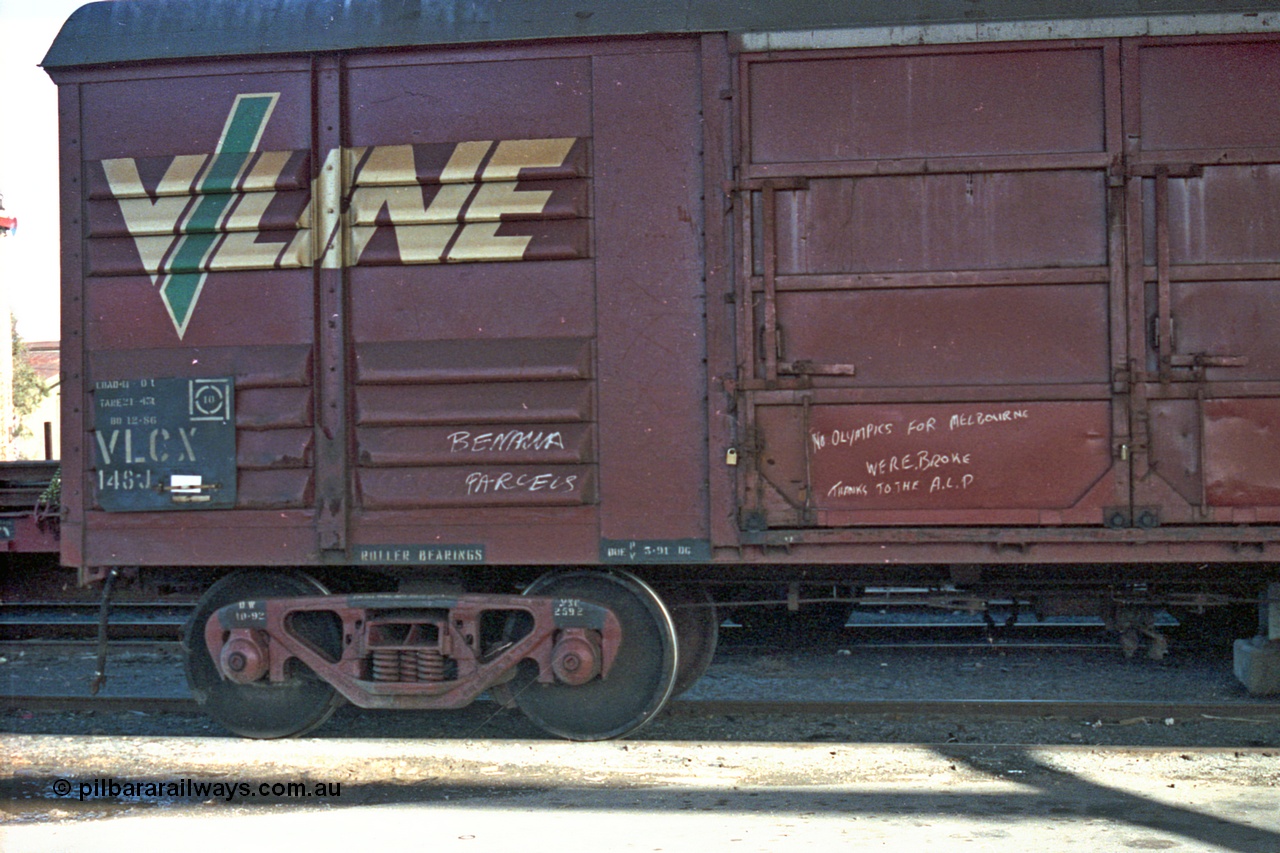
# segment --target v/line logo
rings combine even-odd
[[[171,185],[181,180],[180,175],[196,166],[189,182],[190,193],[179,196],[160,196],[153,202],[148,198],[134,160],[108,160],[102,165],[116,199],[143,198],[143,204],[120,204],[125,223],[136,242],[144,267],[156,285],[179,337],[183,337],[206,277],[210,261],[228,224],[228,217],[237,199],[233,192],[244,176],[245,169],[256,150],[280,93],[238,95],[211,158],[175,158],[160,185]],[[155,239],[149,239],[158,218],[160,226],[170,218],[168,245],[158,253]]]
[[[147,190],[135,158],[103,160],[102,171],[137,255],[132,263],[113,260],[109,274],[147,273],[157,288],[179,339],[185,335],[210,271],[307,268],[339,268],[364,263],[421,264],[587,257],[587,193],[584,168],[571,160],[578,138],[477,140],[439,145],[393,145],[330,150],[306,188],[289,193],[289,170],[296,167],[301,152],[257,150],[280,93],[237,95],[213,154],[173,156],[154,190]],[[295,212],[282,229],[279,212],[291,203]],[[527,169],[548,179],[529,181]]]

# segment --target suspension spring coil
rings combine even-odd
[[[444,655],[437,649],[377,649],[372,652],[370,661],[373,680],[377,682],[394,682],[403,683],[444,681],[446,676],[446,661]]]
[[[417,681],[416,668],[416,657],[415,652],[408,650],[401,650],[399,653],[399,676],[397,680],[401,682],[412,682]]]
[[[375,682],[394,682],[400,680],[399,651],[394,649],[380,649],[372,651],[371,662],[372,677]]]
[[[416,652],[416,677],[419,682],[439,682],[445,680],[445,656],[437,649],[423,649]]]

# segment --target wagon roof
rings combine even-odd
[[[1151,20],[1159,16],[1216,15],[1271,16],[1264,29],[1279,26],[1280,0],[941,0],[788,0],[779,3],[754,0],[250,0],[108,0],[82,6],[68,19],[41,65],[50,68],[199,57],[302,53],[539,39],[720,32],[739,34],[873,28],[911,31],[922,27],[973,26],[1018,22],[1124,18]],[[1063,37],[1061,32],[1049,32],[1046,37]]]

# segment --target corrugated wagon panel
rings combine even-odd
[[[305,344],[314,336],[314,303],[309,271],[264,276],[259,272],[212,273],[203,281],[182,338],[176,336],[173,319],[154,283],[144,277],[87,279],[85,301],[90,323],[90,347],[95,351],[133,349],[167,350],[174,370],[179,370],[190,361],[184,357],[187,347],[251,347],[261,344]]]
[[[436,546],[462,563],[587,564],[677,544],[690,560],[851,562],[880,559],[983,560],[1004,541],[1051,543],[1049,560],[1200,558],[1210,536],[1270,536],[1247,525],[1280,523],[1275,452],[1280,349],[1274,330],[1280,266],[1280,70],[1275,34],[1139,37],[1146,9],[1125,1],[1128,18],[1046,24],[1034,43],[1037,24],[1017,16],[965,30],[935,3],[916,43],[860,27],[786,34],[786,12],[688,6],[684,29],[722,20],[759,21],[770,30],[645,38],[641,24],[623,39],[527,39],[509,4],[490,4],[520,44],[388,48],[343,29],[349,52],[309,53],[288,37],[286,55],[63,69],[67,214],[67,380],[69,559],[94,564],[377,564],[389,547]],[[234,503],[226,479],[154,489],[182,513],[100,507],[106,466],[183,453],[197,430],[130,432],[119,383],[174,378],[228,389]],[[1189,4],[1205,16],[1174,23],[1183,33],[1236,25],[1203,2]],[[197,418],[196,385],[168,407]],[[801,3],[803,13],[833,24],[831,4]],[[902,12],[882,9],[858,20],[903,23]],[[709,495],[716,495],[716,550],[709,548]],[[751,52],[771,42],[824,48]],[[199,506],[223,487],[227,509]]]
[[[987,404],[814,406],[810,418],[807,451],[813,473],[814,504],[820,510],[840,511],[908,509],[1069,509],[1077,504],[1110,467],[1110,428],[1108,403],[1030,402],[1013,405]]]
[[[1104,150],[1101,50],[942,53],[800,60],[752,65],[749,83],[752,92],[751,153],[754,163],[869,160],[1060,152],[1092,152]]]
[[[592,410],[592,385],[585,382],[557,382],[553,383],[504,383],[467,385],[365,386],[357,389],[356,418],[359,425],[514,424],[584,421],[590,419]]]
[[[850,290],[841,292],[789,292],[778,295],[779,316],[784,335],[783,352],[792,361],[853,365],[857,370],[859,387],[1107,382],[1108,375],[1107,346],[1107,294],[1105,285],[1080,285]]]
[[[358,476],[362,507],[368,510],[431,508],[435,507],[576,506],[594,503],[596,490],[591,466],[544,465],[480,466],[459,469],[443,468],[363,469]]]
[[[236,376],[236,388],[293,387],[310,386],[313,380],[313,350],[309,344],[264,344],[260,346],[194,347],[187,348],[184,364],[191,375],[207,374]],[[89,370],[97,379],[125,379],[140,370],[149,375],[176,368],[171,348],[162,347],[154,349],[99,349],[89,354]]]
[[[488,340],[511,338],[595,338],[594,263],[587,261],[552,261],[529,264],[504,263],[440,265],[415,269],[411,275],[402,267],[358,267],[350,270],[351,321],[354,340],[361,342]],[[429,284],[421,277],[430,275]]]
[[[1277,331],[1277,320],[1280,309],[1280,280],[1247,281],[1181,282],[1172,285],[1172,309],[1178,320],[1176,329],[1178,349],[1183,353],[1198,354],[1209,360],[1204,369],[1207,378],[1214,381],[1277,381],[1280,377],[1280,335]],[[1211,362],[1213,357],[1243,359],[1239,364],[1214,366]]]
[[[381,543],[433,542],[457,525],[453,510],[466,507],[501,526],[497,508],[545,507],[549,527],[582,525],[581,507],[595,504],[595,336],[590,65],[583,57],[491,56],[492,61],[443,62],[425,53],[367,58],[351,64],[347,105],[351,149],[344,168],[351,198],[348,245],[355,459],[353,534],[361,549]],[[467,541],[484,547],[497,539],[481,528]],[[404,532],[404,518],[415,519],[416,530]]]
[[[357,146],[397,145],[407,143],[458,143],[466,141],[590,136],[592,81],[589,60],[582,58],[556,58],[500,62],[441,61],[437,56],[407,53],[404,57],[380,56],[352,68],[348,84],[350,142]]]
[[[1120,427],[1110,385],[1118,365],[1116,214],[1108,169],[1118,143],[1118,51],[1097,42],[1061,46],[1029,45],[744,56],[740,73],[749,98],[739,106],[750,157],[740,228],[750,239],[750,276],[743,279],[740,343],[749,368],[740,416],[745,448],[739,523],[743,528],[1102,524],[1107,508],[1124,501],[1124,483],[1113,462]]]
[[[283,429],[279,430],[244,430],[237,435],[237,466],[241,471],[257,469],[308,468],[314,463],[314,432],[309,429]]]
[[[315,278],[311,269],[312,93],[310,62],[272,60],[245,66],[100,71],[81,85],[83,156],[86,275],[82,282],[89,412],[87,474],[96,491],[151,481],[152,466],[188,473],[222,494],[234,493],[234,508],[207,511],[200,489],[184,494],[167,477],[153,484],[158,496],[127,506],[114,495],[93,494],[87,503],[131,511],[87,514],[85,555],[90,563],[190,563],[205,560],[251,562],[250,550],[272,540],[263,560],[308,562],[316,550],[307,513],[314,507],[314,394]],[[236,417],[229,451],[208,443],[218,431],[197,408],[197,387],[227,389]],[[157,384],[171,389],[173,377],[191,383],[190,400],[156,398],[149,390]],[[265,537],[207,534],[207,530],[261,530]],[[208,474],[208,465],[224,465],[236,482]],[[130,407],[99,412],[97,403],[114,400]],[[168,513],[135,512],[145,505]],[[135,388],[120,399],[114,388]]]
[[[1170,263],[1177,265],[1215,265],[1248,263],[1280,265],[1280,162],[1203,167],[1197,176],[1168,180],[1168,247]],[[1153,266],[1157,261],[1157,228],[1148,227],[1145,235],[1144,262]],[[1148,180],[1144,197],[1147,204],[1146,216],[1154,222],[1155,203],[1153,182]],[[1270,157],[1280,160],[1280,146]]]
[[[1140,107],[1143,151],[1220,148],[1275,148],[1280,137],[1280,115],[1274,95],[1280,88],[1280,44],[1273,39],[1262,41],[1231,40],[1226,42],[1191,44],[1149,44],[1140,51],[1140,67],[1136,69],[1141,89]]]
[[[1133,72],[1125,117],[1135,162],[1128,188],[1133,198],[1128,227],[1142,238],[1140,248],[1134,239],[1134,288],[1141,288],[1142,355],[1151,410],[1162,416],[1149,459],[1140,459],[1135,501],[1166,524],[1259,523],[1280,520],[1276,488],[1276,401],[1280,394],[1280,352],[1275,323],[1280,307],[1280,103],[1273,95],[1280,82],[1280,41],[1274,35],[1231,39],[1136,40],[1126,44],[1126,63]]]
[[[706,383],[701,246],[701,194],[698,56],[691,42],[689,52],[648,54],[641,44],[634,55],[597,57],[593,70],[597,96],[594,107],[597,193],[600,392],[601,534],[604,539],[707,539]]]
[[[555,339],[517,338],[506,340],[447,340],[419,342],[366,343],[359,348],[356,359],[356,382],[372,384],[395,384],[574,380],[591,378],[592,372],[592,348],[590,339]]]
[[[113,78],[84,85],[83,124],[89,132],[85,134],[84,159],[89,162],[123,158],[161,164],[153,159],[175,155],[211,157],[223,135],[229,114],[240,94],[277,94],[254,151],[309,151],[311,115],[309,64],[304,61],[291,61],[242,65],[237,69],[211,73],[209,67],[194,73],[174,69],[164,76],[118,74]],[[171,165],[150,172],[158,180]]]
[[[595,460],[593,424],[531,423],[512,427],[504,425],[481,425],[425,427],[364,427],[359,432],[357,453],[361,466],[378,467],[445,465],[545,464],[587,463]]]
[[[1206,499],[1208,503],[1217,506],[1280,508],[1280,399],[1220,399],[1204,403],[1204,452]]]
[[[1106,265],[1106,178],[1097,172],[1057,170],[811,180],[803,191],[778,194],[778,274],[783,275],[863,272],[889,273],[946,270],[1024,269],[1040,267],[1075,268]]]

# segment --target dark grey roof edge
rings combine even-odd
[[[1280,0],[938,0],[107,0],[80,7],[66,22],[41,64],[50,69],[157,60],[222,56],[307,53],[416,46],[671,33],[750,32],[1136,16],[1271,12],[1280,10]]]

